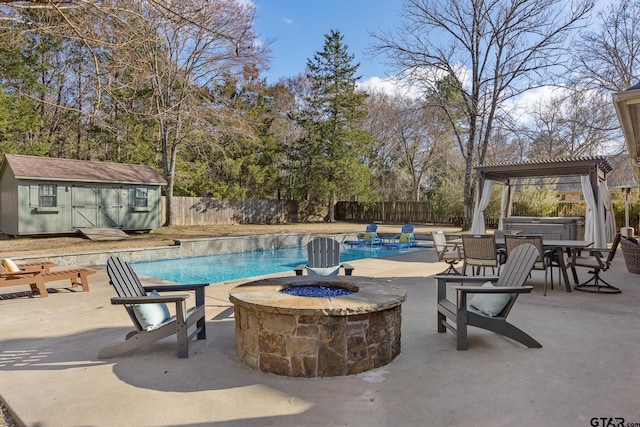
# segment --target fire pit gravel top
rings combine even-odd
[[[238,304],[247,308],[258,307],[263,311],[278,313],[285,311],[291,314],[309,314],[321,311],[326,315],[335,315],[339,316],[363,314],[387,309],[400,305],[406,298],[406,291],[396,286],[388,284],[387,280],[367,277],[345,277],[339,276],[323,277],[289,277],[271,278],[255,281],[233,288],[230,292],[230,301],[234,304]],[[297,286],[319,286],[342,287],[356,292],[351,294],[334,297],[304,297],[285,294],[280,290]]]

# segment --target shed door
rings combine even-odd
[[[120,216],[121,207],[120,194],[120,189],[108,187],[98,188],[97,197],[98,195],[98,227],[103,227],[116,228],[121,227]]]
[[[120,194],[119,189],[115,188],[101,187],[87,187],[73,186],[72,192],[73,228],[115,228],[120,226],[119,216],[121,207],[120,202]]]

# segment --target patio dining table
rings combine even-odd
[[[566,292],[572,292],[572,288],[570,284],[566,265],[564,256],[565,250],[569,256],[575,250],[583,250],[593,245],[593,241],[578,240],[546,239],[543,238],[543,245],[546,250],[554,250],[557,255],[558,265],[564,281]],[[499,248],[505,248],[505,239],[502,237],[496,237],[496,246]],[[458,243],[462,246],[462,238],[457,239],[452,239],[449,243]],[[572,267],[572,271],[574,278],[577,281],[576,269]]]
[[[543,245],[546,250],[555,250],[557,257],[559,268],[562,274],[562,278],[564,279],[565,288],[566,292],[572,292],[564,256],[565,250],[569,256],[574,250],[583,250],[593,245],[593,241],[578,240],[546,239],[543,238]],[[505,238],[496,238],[496,245],[499,247],[505,247]],[[577,278],[575,268],[572,267],[572,272],[575,280]]]

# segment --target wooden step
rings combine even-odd
[[[130,236],[120,229],[116,228],[81,228],[77,231],[88,239],[96,241],[119,240],[125,240],[130,238]]]

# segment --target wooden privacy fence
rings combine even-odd
[[[394,202],[378,202],[372,203],[350,202],[337,202],[335,214],[337,220],[368,222],[393,223],[424,223],[461,225],[463,221],[463,216],[455,213],[438,213],[434,208],[432,202],[426,201],[421,202],[398,201]],[[497,220],[488,217],[486,220],[488,226],[493,226],[493,223],[497,224]]]
[[[172,201],[172,217],[174,225],[201,225],[287,223],[311,221],[317,221],[323,218],[324,214],[315,210],[309,203],[293,201],[257,199],[248,199],[236,201],[222,200],[203,197],[174,197]],[[163,196],[163,224],[166,218],[165,212],[166,206]]]
[[[321,206],[304,201],[249,199],[235,201],[214,199],[205,197],[174,197],[172,207],[173,225],[186,225],[257,224],[307,222],[322,221],[326,216],[326,207],[323,203]],[[437,213],[431,202],[381,202],[371,203],[349,202],[337,202],[335,209],[335,219],[343,221],[372,222],[397,224],[404,223],[421,223],[461,225],[463,220],[462,215]],[[497,227],[498,219],[487,215],[486,221],[487,227]],[[165,219],[165,212],[163,207],[163,223]]]

